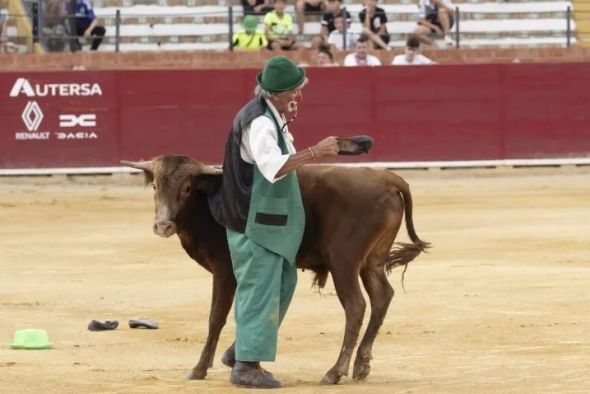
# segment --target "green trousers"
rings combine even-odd
[[[270,251],[256,244],[243,234],[227,229],[227,237],[232,261],[233,269],[237,284],[234,309],[236,326],[236,360],[243,361],[274,361],[276,357],[278,329],[285,315],[294,293],[297,280],[297,268],[281,256]]]

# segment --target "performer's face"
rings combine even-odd
[[[289,112],[296,112],[298,109],[298,105],[302,100],[302,89],[300,88],[294,90],[278,94],[273,95],[273,99],[272,101],[278,111],[282,114]]]

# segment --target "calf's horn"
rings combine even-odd
[[[213,167],[211,166],[204,165],[201,171],[201,174],[206,175],[219,175],[223,173],[222,169]]]
[[[152,161],[143,161],[135,162],[122,160],[119,162],[123,165],[142,170],[147,171],[152,171]]]

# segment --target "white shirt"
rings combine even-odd
[[[343,47],[343,40],[344,34],[334,29],[329,35],[328,39],[328,43],[334,45],[338,50],[349,49],[353,48],[358,38],[356,34],[348,31],[346,33],[346,48]]]
[[[253,120],[249,127],[244,128],[242,135],[242,143],[240,149],[240,155],[242,159],[248,163],[256,165],[262,174],[269,182],[273,183],[282,178],[276,178],[276,174],[283,166],[291,154],[295,153],[296,151],[293,145],[293,137],[289,131],[287,126],[284,127],[283,134],[289,154],[283,155],[278,145],[278,136],[273,121],[265,115],[261,115]],[[276,109],[269,100],[265,100],[277,120],[280,128],[286,123],[285,117],[280,115]]]
[[[380,60],[376,57],[372,55],[368,54],[367,55],[366,63],[362,64],[359,64],[357,59],[356,57],[356,53],[352,53],[348,55],[347,55],[344,60],[344,66],[380,66],[381,64]]]
[[[409,63],[405,54],[401,54],[396,56],[395,56],[393,60],[392,65],[423,65],[432,64],[433,62],[432,60],[421,54],[415,54],[413,62]]]

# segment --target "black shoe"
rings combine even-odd
[[[103,323],[99,321],[95,320],[92,320],[88,325],[88,330],[93,331],[98,331],[113,330],[117,328],[119,324],[117,320],[111,321],[108,320]]]
[[[158,329],[159,327],[159,323],[154,320],[143,318],[135,318],[137,319],[133,319],[129,320],[129,327],[132,328],[139,328],[154,329]]]
[[[236,361],[230,376],[230,382],[235,385],[253,388],[265,388],[267,389],[280,388],[281,386],[280,382],[275,379],[269,372],[263,370],[257,362],[250,362]]]

